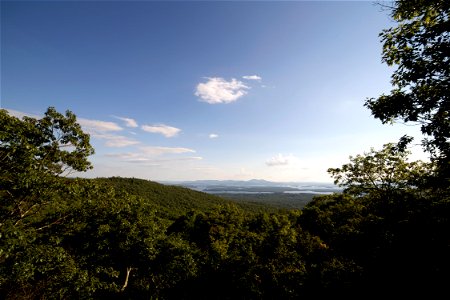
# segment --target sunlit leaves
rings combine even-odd
[[[402,149],[406,145],[385,144],[382,150],[377,151],[373,149],[363,155],[358,155],[354,157],[350,156],[350,163],[344,165],[340,168],[331,168],[327,170],[335,178],[335,184],[345,188],[343,192],[355,195],[360,195],[371,194],[386,197],[391,197],[393,192],[417,189],[425,177],[432,174],[434,166],[430,163],[425,163],[420,161],[408,162],[407,157],[409,152]]]
[[[396,66],[391,81],[393,88],[390,94],[368,99],[364,105],[371,110],[373,115],[385,124],[393,120],[416,123],[420,125],[421,130],[428,138],[423,141],[425,148],[430,152],[431,158],[437,160],[441,169],[448,170],[448,162],[450,155],[450,63],[450,2],[445,0],[432,1],[422,0],[396,1],[392,12],[392,17],[398,22],[397,26],[383,31],[380,35],[383,43],[383,53],[382,58],[387,64]]]

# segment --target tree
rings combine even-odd
[[[50,186],[57,183],[56,178],[60,175],[68,174],[73,171],[85,171],[92,168],[91,163],[86,158],[95,152],[89,141],[89,135],[83,132],[80,126],[76,121],[76,116],[68,110],[65,116],[57,112],[54,108],[50,106],[42,119],[25,117],[21,120],[8,114],[7,110],[0,110],[0,164],[0,196],[2,200],[2,207],[0,211],[0,227],[7,217],[10,221],[14,218],[16,223],[37,212],[41,204],[45,199],[45,194],[53,191]]]
[[[365,104],[372,112],[373,116],[386,123],[398,120],[420,124],[422,133],[428,137],[422,142],[431,155],[439,164],[440,169],[445,172],[445,176],[449,179],[450,141],[450,32],[450,0],[413,0],[411,1],[395,1],[391,15],[399,26],[384,30],[380,35],[383,43],[383,53],[382,60],[390,66],[396,65],[397,67],[392,76],[392,82],[393,88],[390,94],[368,99]]]
[[[350,156],[350,163],[344,165],[340,168],[329,168],[328,171],[335,180],[335,184],[345,188],[343,192],[354,195],[376,194],[380,196],[389,197],[396,191],[402,191],[414,189],[421,185],[421,181],[431,172],[431,165],[420,161],[410,162],[407,161],[408,151],[404,150],[402,146],[391,144],[385,144],[382,150],[377,151],[372,148],[368,153],[354,157]]]
[[[2,129],[0,133],[0,160],[3,174],[7,173],[11,174],[19,172],[27,172],[33,170],[40,172],[43,174],[60,175],[67,171],[85,171],[93,167],[87,159],[87,157],[95,152],[89,142],[89,135],[83,132],[80,126],[76,121],[76,117],[71,111],[66,111],[65,116],[59,113],[51,106],[47,111],[42,119],[37,119],[29,117],[25,117],[21,120],[13,116],[9,116],[7,110],[0,110],[0,125]]]
[[[59,177],[72,171],[84,171],[92,167],[87,158],[94,151],[89,142],[89,135],[83,132],[74,115],[68,110],[64,116],[50,106],[42,119],[26,117],[20,119],[9,115],[6,110],[0,110],[0,238],[0,259],[2,267],[0,269],[0,299],[4,296],[15,298],[40,298],[35,292],[44,290],[50,295],[60,295],[69,289],[70,282],[78,282],[82,287],[85,277],[79,273],[73,257],[61,245],[61,236],[52,233],[53,228],[66,222],[70,223],[74,203],[81,199],[72,196],[78,190],[76,181]]]

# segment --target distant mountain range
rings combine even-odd
[[[192,189],[209,193],[219,194],[222,193],[298,193],[325,194],[329,194],[335,192],[339,192],[343,189],[341,189],[332,183],[310,182],[275,182],[259,179],[253,179],[248,181],[230,180],[201,180],[191,181],[169,182],[161,182],[165,184],[183,186]]]

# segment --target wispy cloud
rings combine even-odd
[[[132,163],[141,163],[150,164],[156,166],[160,166],[166,163],[182,162],[187,161],[193,161],[202,160],[202,157],[198,157],[196,156],[194,157],[184,157],[180,158],[160,159],[154,159],[141,157],[131,158],[125,159],[125,162]]]
[[[202,160],[203,158],[199,156],[192,156],[188,157],[181,157],[177,158],[159,159],[153,161],[159,163],[169,162],[173,162],[188,161],[195,161]]]
[[[169,147],[149,146],[142,146],[144,147],[139,147],[139,148],[144,154],[149,155],[157,156],[165,154],[174,154],[191,153],[195,153],[196,151],[192,149],[179,147]]]
[[[117,124],[113,122],[102,121],[96,120],[92,120],[88,119],[78,118],[77,120],[78,122],[86,132],[93,134],[96,133],[101,132],[120,131],[124,129]]]
[[[154,133],[162,134],[166,137],[173,137],[177,135],[181,130],[181,129],[174,127],[162,124],[158,124],[160,125],[143,125],[142,124],[141,129],[147,132]]]
[[[212,133],[210,135],[209,133],[209,138],[212,139],[218,138],[220,136],[218,134]]]
[[[136,163],[140,162],[145,163],[156,163],[160,164],[166,162],[187,161],[200,160],[203,158],[199,156],[177,156],[173,157],[172,155],[176,155],[188,153],[195,153],[196,151],[192,149],[179,147],[164,147],[144,146],[138,148],[138,152],[115,153],[107,154],[105,155],[109,157],[113,157],[126,162],[131,162]]]
[[[109,147],[123,147],[135,145],[140,144],[140,142],[136,140],[123,136],[110,134],[103,134],[95,133],[91,135],[96,138],[106,140],[105,145]]]
[[[8,111],[9,115],[16,117],[20,119],[21,119],[25,116],[38,119],[42,118],[43,117],[35,114],[26,113],[18,111],[11,109],[6,109],[4,110]]]
[[[126,127],[134,128],[138,127],[138,125],[136,121],[134,119],[130,118],[115,116],[113,116],[113,117],[123,121],[124,122]]]
[[[263,79],[260,76],[256,75],[248,75],[246,76],[242,76],[243,79],[250,80],[255,80],[259,81]]]
[[[271,158],[266,161],[266,165],[271,167],[272,166],[281,166],[290,164],[298,160],[299,159],[291,154],[287,155],[279,154]]]
[[[195,95],[201,98],[201,101],[211,104],[226,103],[230,103],[235,101],[246,94],[249,87],[242,82],[233,78],[229,81],[219,77],[208,78],[207,82],[197,84]]]

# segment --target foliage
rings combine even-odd
[[[188,241],[196,254],[196,259],[201,262],[197,266],[197,276],[189,280],[189,288],[182,290],[188,298],[233,298],[237,296],[244,298],[291,298],[308,293],[307,284],[308,265],[307,258],[323,249],[319,239],[303,231],[297,226],[296,221],[299,213],[294,211],[288,214],[271,214],[263,213],[255,215],[245,215],[243,211],[234,206],[224,206],[208,213],[192,213],[177,220],[168,228],[168,233]],[[180,294],[171,294],[171,298],[178,298]]]
[[[431,137],[423,143],[431,153],[433,157],[438,159],[441,168],[449,170],[450,146],[450,100],[449,96],[450,70],[450,36],[449,32],[450,24],[450,2],[446,0],[414,0],[412,1],[395,1],[391,15],[398,25],[392,28],[384,30],[380,35],[383,43],[383,61],[390,65],[396,65],[397,67],[392,76],[393,89],[390,94],[367,100],[365,104],[371,111],[373,115],[384,123],[390,122],[397,119],[407,122],[419,122],[422,132]]]
[[[432,173],[433,169],[432,164],[419,161],[409,162],[407,158],[410,153],[397,145],[391,144],[385,144],[382,150],[376,151],[372,148],[368,153],[354,157],[350,156],[350,163],[345,164],[340,168],[331,168],[327,170],[335,178],[335,184],[345,188],[343,192],[354,195],[361,195],[370,194],[385,197],[392,197],[395,192],[417,189],[421,185],[423,180]]]
[[[80,126],[76,121],[76,116],[71,112],[67,110],[65,116],[59,113],[52,107],[49,107],[43,118],[37,119],[29,117],[25,117],[21,120],[8,114],[6,110],[0,110],[0,126],[2,129],[0,138],[1,142],[0,147],[0,158],[3,174],[24,173],[34,171],[45,174],[59,175],[71,169],[77,171],[83,171],[92,168],[91,164],[87,161],[87,157],[95,152],[89,142],[89,135],[83,133]]]
[[[45,203],[44,199],[48,198],[53,191],[50,186],[55,185],[56,190],[58,184],[55,180],[56,176],[71,171],[84,171],[92,167],[87,157],[95,152],[89,142],[89,135],[83,133],[73,113],[67,111],[65,117],[53,108],[49,108],[42,119],[37,119],[26,117],[21,120],[8,114],[5,110],[0,110],[0,163],[1,168],[0,179],[0,195],[3,201],[0,213],[0,225],[7,219],[11,220],[11,214],[16,222],[23,222],[28,217],[36,213]]]
[[[417,194],[398,192],[395,201],[385,202],[376,197],[368,195],[356,197],[346,194],[340,194],[319,197],[307,205],[299,219],[300,226],[311,233],[319,236],[329,248],[331,257],[343,265],[343,269],[329,269],[329,265],[324,267],[327,276],[321,281],[331,289],[335,288],[344,294],[370,291],[382,295],[387,292],[399,292],[406,294],[421,291],[433,296],[445,290],[445,281],[450,275],[449,271],[450,261],[447,254],[450,243],[446,228],[450,225],[450,204],[448,200],[432,195],[425,196]]]
[[[115,192],[109,188],[94,185],[88,180],[65,180],[66,189],[55,191],[51,204],[52,208],[43,209],[36,213],[35,219],[29,220],[27,226],[19,226],[8,222],[1,227],[2,243],[1,260],[2,258],[1,274],[2,292],[9,298],[59,298],[74,297],[89,298],[95,295],[105,296],[114,293],[120,293],[124,284],[127,269],[131,269],[133,276],[137,273],[145,271],[154,252],[154,244],[158,238],[158,234],[162,232],[160,223],[154,216],[153,208],[139,199]],[[142,287],[136,287],[134,281],[130,280],[127,291],[131,292]],[[59,217],[55,222],[55,213]]]

